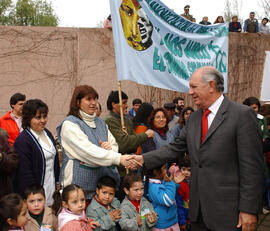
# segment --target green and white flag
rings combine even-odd
[[[159,0],[110,0],[116,61],[118,80],[131,80],[137,83],[182,92],[187,92],[189,88],[189,81],[190,77],[195,70],[203,66],[212,66],[218,69],[224,76],[225,93],[227,89],[228,51],[228,24],[218,24],[207,26],[194,23],[180,16],[168,8]]]

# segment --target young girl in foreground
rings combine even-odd
[[[56,213],[62,209],[58,216],[58,229],[61,231],[92,231],[96,227],[100,227],[99,223],[91,219],[87,218],[84,210],[85,208],[85,198],[84,193],[81,187],[74,184],[66,186],[63,190],[62,195],[57,191],[54,195],[54,200],[53,208]]]
[[[146,177],[146,183],[145,181],[146,189],[146,194],[148,197],[159,217],[157,224],[153,230],[154,231],[160,231],[158,230],[167,231],[180,231],[178,223],[177,211],[175,199],[176,189],[176,184],[172,180],[173,174],[170,178],[167,176],[165,164],[161,167],[151,170],[145,171]]]
[[[141,177],[138,175],[133,173],[125,176],[123,181],[123,185],[126,196],[122,203],[120,207],[121,211],[121,218],[119,222],[120,226],[121,226],[122,230],[139,231],[145,231],[150,230],[156,224],[158,217],[157,217],[152,205],[147,199],[143,197],[144,191],[144,186]]]
[[[22,199],[20,195],[12,193],[3,197],[0,201],[0,230],[3,231],[23,230],[23,227],[27,224],[28,218],[27,208],[26,204]]]

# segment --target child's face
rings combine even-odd
[[[23,203],[20,213],[17,218],[18,219],[14,220],[10,218],[7,221],[9,225],[17,227],[23,227],[27,224],[28,218],[27,206],[26,203],[23,202]]]
[[[191,174],[191,168],[189,167],[181,167],[181,172],[185,177],[185,179],[189,179]]]
[[[125,188],[124,189],[125,192],[129,199],[135,201],[139,201],[143,195],[144,193],[144,186],[142,181],[138,181],[140,182],[134,182],[130,188],[129,190]]]
[[[101,189],[96,188],[96,195],[98,199],[102,204],[106,205],[111,203],[114,198],[115,194],[115,189],[111,187],[106,186],[102,186]]]
[[[26,201],[28,210],[31,214],[35,215],[39,215],[44,209],[46,201],[44,196],[40,193],[35,193],[37,194],[31,194],[28,196]]]
[[[63,200],[63,207],[67,208],[68,209],[73,213],[79,215],[82,213],[85,208],[85,198],[84,193],[82,189],[77,189],[79,190],[76,190],[69,192],[68,198],[69,198],[67,202],[64,202]]]

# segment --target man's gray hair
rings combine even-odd
[[[223,76],[220,72],[213,68],[207,68],[203,71],[202,78],[202,82],[205,84],[209,82],[214,80],[216,89],[219,92],[223,92],[224,90],[224,80]]]

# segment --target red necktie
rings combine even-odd
[[[205,110],[204,111],[202,116],[201,131],[201,142],[202,144],[205,138],[208,130],[208,120],[207,116],[212,112],[208,109],[207,109]]]

